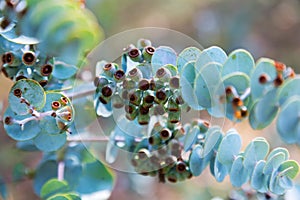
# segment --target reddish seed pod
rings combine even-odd
[[[149,81],[146,79],[141,79],[138,84],[139,89],[143,91],[145,91],[149,89],[150,85]]]
[[[41,75],[43,76],[47,76],[51,75],[51,74],[53,70],[53,66],[49,64],[46,64],[42,66],[40,70]]]
[[[274,81],[274,86],[277,87],[281,86],[282,85],[284,81],[282,75],[280,74],[278,74]]]
[[[11,117],[7,117],[4,119],[4,123],[7,125],[11,125],[13,123],[13,119]]]
[[[259,78],[259,82],[260,84],[264,84],[268,82],[269,79],[267,75],[266,74],[262,74]]]
[[[170,87],[174,89],[178,89],[179,87],[179,80],[180,80],[178,76],[175,76],[171,78],[169,82]]]
[[[60,108],[61,106],[60,102],[56,101],[53,101],[51,105],[52,107],[52,109],[56,110]]]
[[[6,52],[8,53],[5,53],[4,58],[5,56],[5,62],[3,63],[7,63],[9,65],[13,64],[13,63],[15,59],[14,54],[10,52]]]
[[[106,65],[102,68],[106,71],[108,71],[112,69],[113,68],[113,64],[112,63],[109,63],[105,64]]]
[[[117,70],[114,74],[114,77],[116,81],[121,81],[125,79],[125,72],[124,71],[120,69],[121,70]]]
[[[66,97],[62,97],[61,96],[60,101],[62,105],[66,105],[68,103],[68,99]]]
[[[22,92],[21,89],[17,88],[15,89],[14,89],[13,93],[16,97],[20,98],[22,96]]]
[[[276,60],[274,64],[276,69],[278,72],[284,72],[282,71],[286,70],[286,65],[283,63],[277,61]]]
[[[243,102],[239,97],[235,97],[234,99],[233,97],[232,104],[234,107],[238,107],[243,106]]]
[[[26,65],[30,66],[34,64],[35,64],[36,58],[35,53],[31,51],[26,51],[28,52],[24,52],[22,58],[22,62]]]
[[[111,87],[107,85],[103,87],[101,91],[103,96],[106,97],[111,97],[113,93],[113,91]]]
[[[186,171],[186,167],[187,167],[185,163],[182,161],[178,161],[176,164],[176,171],[180,173],[182,173]]]

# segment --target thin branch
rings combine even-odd
[[[67,141],[70,142],[82,142],[80,141],[85,142],[105,142],[109,141],[109,138],[108,137],[104,137],[103,135],[103,137],[99,136],[100,137],[90,137],[86,138],[82,137],[71,137],[67,138]]]
[[[243,100],[247,98],[250,94],[251,92],[251,88],[250,87],[246,89],[244,93],[240,96],[240,99]]]
[[[96,88],[93,83],[86,83],[88,84],[81,85],[75,88],[74,88],[68,92],[65,93],[69,98],[74,99],[84,97],[91,95],[93,95],[95,92]],[[84,87],[84,90],[81,90],[80,87]]]
[[[64,179],[64,175],[65,165],[64,161],[60,161],[58,164],[58,179],[59,181],[63,181]]]

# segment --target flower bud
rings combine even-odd
[[[129,100],[130,103],[134,105],[139,106],[141,102],[142,98],[142,91],[138,89],[134,91],[133,91],[128,94]]]
[[[163,83],[167,83],[169,82],[171,77],[171,73],[167,68],[163,67],[159,68],[156,72],[156,76],[159,80],[159,81]]]
[[[116,63],[108,63],[104,65],[103,68],[104,72],[106,75],[107,76],[110,78],[113,78],[114,73],[116,72],[119,67]]]
[[[158,105],[159,104],[163,105],[168,99],[170,95],[170,90],[163,88],[160,89],[156,92],[155,101]]]

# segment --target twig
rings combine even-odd
[[[59,181],[63,181],[64,179],[64,175],[65,165],[64,161],[60,161],[58,164],[58,179]]]

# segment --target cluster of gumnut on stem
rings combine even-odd
[[[158,69],[154,75],[149,75],[151,68],[146,68],[147,64],[151,67],[151,58],[156,49],[147,40],[139,41],[141,47],[137,48],[132,45],[126,48],[123,56],[129,57],[133,62],[137,62],[141,64],[134,67],[126,74],[126,71],[116,63],[107,63],[102,66],[102,73],[96,77],[94,83],[97,88],[96,93],[97,100],[105,105],[111,104],[112,107],[118,109],[124,109],[128,120],[132,121],[136,120],[139,125],[148,125],[150,120],[151,116],[160,116],[159,121],[154,124],[150,136],[135,144],[130,147],[133,151],[131,162],[137,172],[143,175],[158,176],[161,182],[165,182],[166,179],[171,182],[181,181],[193,177],[189,167],[188,159],[182,158],[183,145],[180,139],[191,126],[199,126],[201,133],[205,133],[209,126],[208,122],[201,120],[195,120],[192,124],[188,124],[183,127],[181,123],[181,110],[187,111],[190,109],[184,101],[181,95],[178,74],[172,75],[171,68],[164,66]]]

